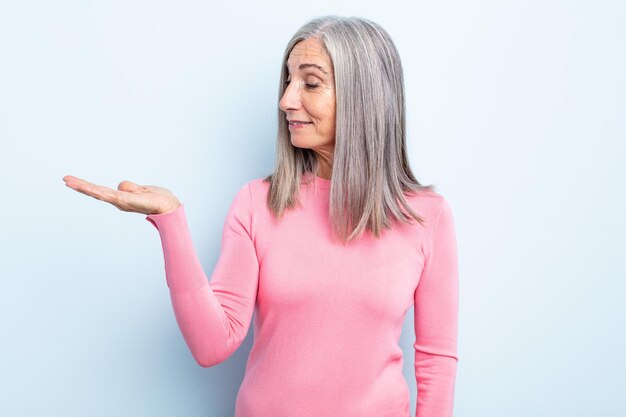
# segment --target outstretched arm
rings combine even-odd
[[[201,366],[208,367],[216,365],[224,361],[240,346],[248,331],[254,308],[257,293],[259,268],[252,237],[252,197],[249,182],[237,192],[228,212],[223,227],[220,255],[209,282],[195,253],[183,206],[169,213],[145,216],[147,220],[159,230],[163,250],[166,278],[177,323],[194,358]]]

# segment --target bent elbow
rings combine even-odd
[[[201,367],[205,368],[209,368],[215,366],[224,362],[231,356],[235,349],[230,346],[225,346],[220,349],[211,349],[193,350],[192,353],[195,360]]]
[[[217,365],[223,362],[228,358],[226,357],[219,357],[208,355],[194,355],[194,358],[198,365],[199,365],[204,368],[209,368]]]
[[[241,344],[245,336],[243,333],[232,333],[217,335],[214,337],[197,337],[200,335],[187,333],[185,339],[194,359],[201,367],[206,368],[212,367],[226,361],[237,349]]]

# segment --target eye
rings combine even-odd
[[[305,86],[310,89],[314,89],[319,87],[319,84],[310,84],[306,83]],[[284,83],[285,86],[289,84],[290,82],[290,80],[286,80]]]

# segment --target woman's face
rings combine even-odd
[[[334,71],[332,62],[319,40],[312,38],[297,43],[292,50],[287,61],[288,75],[286,88],[279,104],[280,109],[284,112],[287,120],[306,122],[305,124],[293,124],[289,121],[289,128],[291,136],[291,142],[294,146],[313,149],[323,153],[331,153],[334,146],[335,136],[335,100]]]

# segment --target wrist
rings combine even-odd
[[[170,207],[165,209],[159,210],[158,214],[167,214],[177,210],[182,204],[179,202],[173,206]]]

